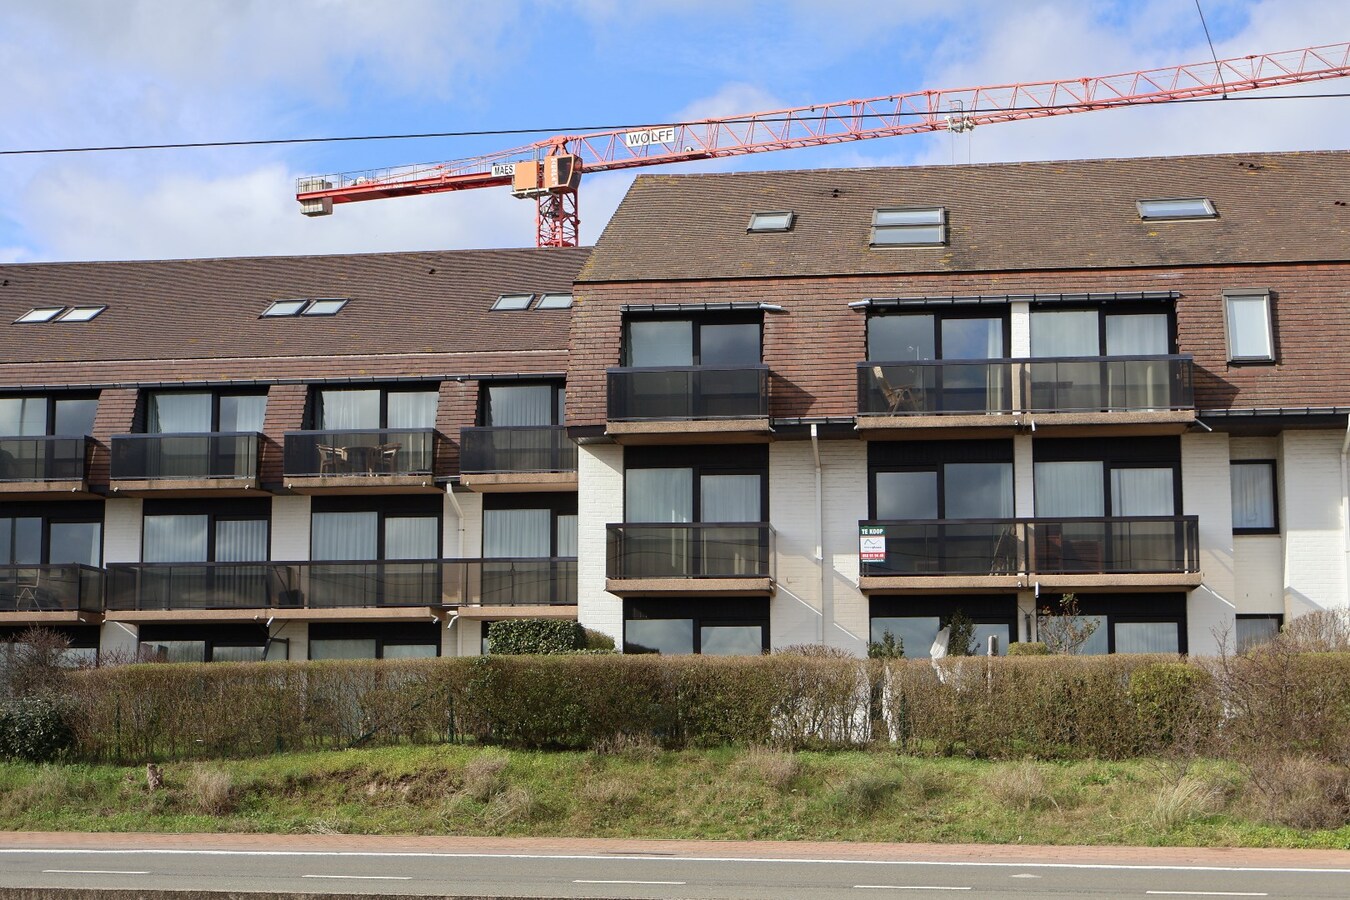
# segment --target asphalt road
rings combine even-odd
[[[1210,865],[1148,860],[1149,850],[1131,850],[1125,862],[1102,861],[1099,851],[1083,862],[1075,848],[1041,848],[1064,861],[1000,859],[996,852],[985,860],[892,858],[833,858],[826,854],[714,856],[717,844],[699,844],[694,852],[632,850],[630,841],[612,852],[539,851],[528,845],[477,852],[446,850],[307,850],[280,845],[275,849],[241,849],[227,846],[81,848],[6,846],[0,837],[0,886],[45,888],[69,887],[322,893],[584,898],[751,898],[771,900],[893,896],[972,896],[1029,898],[1269,897],[1350,899],[1350,853],[1344,865]]]

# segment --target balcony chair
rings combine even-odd
[[[341,470],[346,470],[348,462],[348,448],[317,444],[316,448],[319,460],[318,475],[336,474]]]
[[[881,391],[888,407],[888,413],[893,414],[900,412],[918,412],[922,406],[922,392],[920,388],[912,385],[892,386],[885,376],[883,367],[879,365],[874,365],[871,370],[874,382]]]
[[[390,443],[379,445],[372,449],[369,457],[371,472],[381,472],[392,475],[396,470],[397,455],[401,449],[401,443]]]

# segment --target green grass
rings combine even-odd
[[[1350,823],[1334,830],[1298,830],[1266,822],[1266,806],[1233,765],[1210,762],[1182,766],[1149,761],[1046,763],[907,758],[881,752],[779,753],[762,750],[660,751],[639,746],[613,753],[525,752],[448,745],[283,755],[250,760],[165,764],[163,789],[148,791],[143,767],[0,764],[0,829],[17,830],[438,834],[536,836],[1303,847],[1350,848]]]

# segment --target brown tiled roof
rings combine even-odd
[[[522,249],[127,262],[13,264],[0,266],[0,362],[9,363],[257,357],[336,356],[376,354],[566,350],[570,310],[488,312],[498,294],[512,292],[570,292],[573,279],[591,250],[577,249]],[[257,318],[274,299],[346,296],[351,302],[334,317]],[[88,323],[9,324],[33,307],[105,304],[109,309]]]
[[[639,176],[603,233],[579,281],[605,281],[965,272],[1334,260],[1350,259],[1350,255],[1350,152],[1309,152],[947,166]],[[944,206],[948,210],[949,238],[945,248],[869,248],[872,210],[887,206]],[[1136,199],[1208,196],[1218,209],[1218,220],[1140,222]],[[793,210],[797,219],[791,232],[746,234],[747,221],[755,210]]]

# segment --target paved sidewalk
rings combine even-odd
[[[25,849],[41,848],[155,850],[207,850],[483,854],[626,856],[762,859],[895,860],[943,862],[1069,863],[1152,866],[1167,865],[1255,868],[1335,868],[1350,871],[1350,850],[1299,850],[1287,849],[937,844],[753,841],[714,841],[358,835],[92,833],[80,832],[0,832],[0,848]]]

